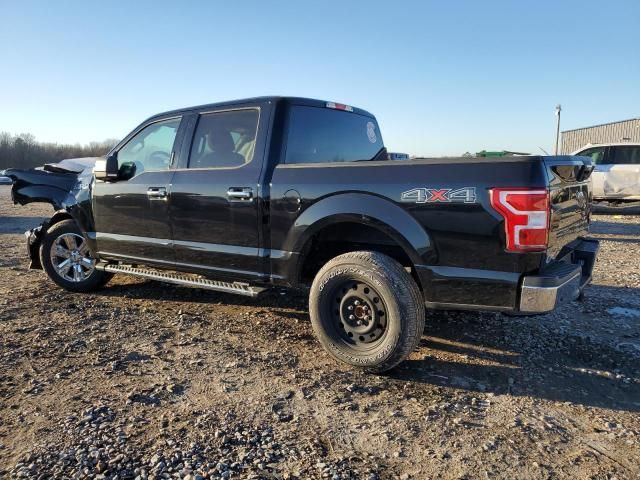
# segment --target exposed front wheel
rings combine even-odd
[[[100,288],[110,279],[112,275],[95,268],[96,262],[92,256],[84,238],[73,220],[64,220],[56,224],[46,232],[42,240],[40,251],[41,264],[48,275],[55,283],[67,290],[78,292],[87,292]]]
[[[383,254],[376,252],[361,251],[343,254],[329,261],[315,277],[310,294],[309,307],[313,328],[320,342],[333,357],[348,364],[379,372],[391,369],[402,361],[416,348],[424,329],[425,313],[421,292],[413,279],[398,262]]]

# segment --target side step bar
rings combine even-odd
[[[228,293],[232,293],[251,297],[255,297],[267,289],[266,288],[251,286],[245,283],[216,281],[191,275],[174,272],[165,272],[122,265],[110,264],[98,264],[96,268],[109,272],[131,275],[174,284],[218,291]]]

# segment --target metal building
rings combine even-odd
[[[588,127],[564,131],[562,133],[561,154],[569,154],[589,143],[593,144],[600,143],[611,143],[640,142],[640,118],[625,120]]]

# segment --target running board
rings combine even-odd
[[[124,274],[136,276],[158,281],[186,286],[195,287],[228,293],[232,293],[251,297],[255,297],[267,289],[248,285],[250,284],[234,282],[233,283],[207,279],[190,275],[173,272],[165,272],[122,265],[110,264],[98,264],[96,268],[103,270],[107,272]]]

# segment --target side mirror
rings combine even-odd
[[[94,167],[94,174],[96,179],[106,181],[112,181],[117,180],[118,176],[118,166],[117,153],[113,153],[105,158],[97,160]]]

